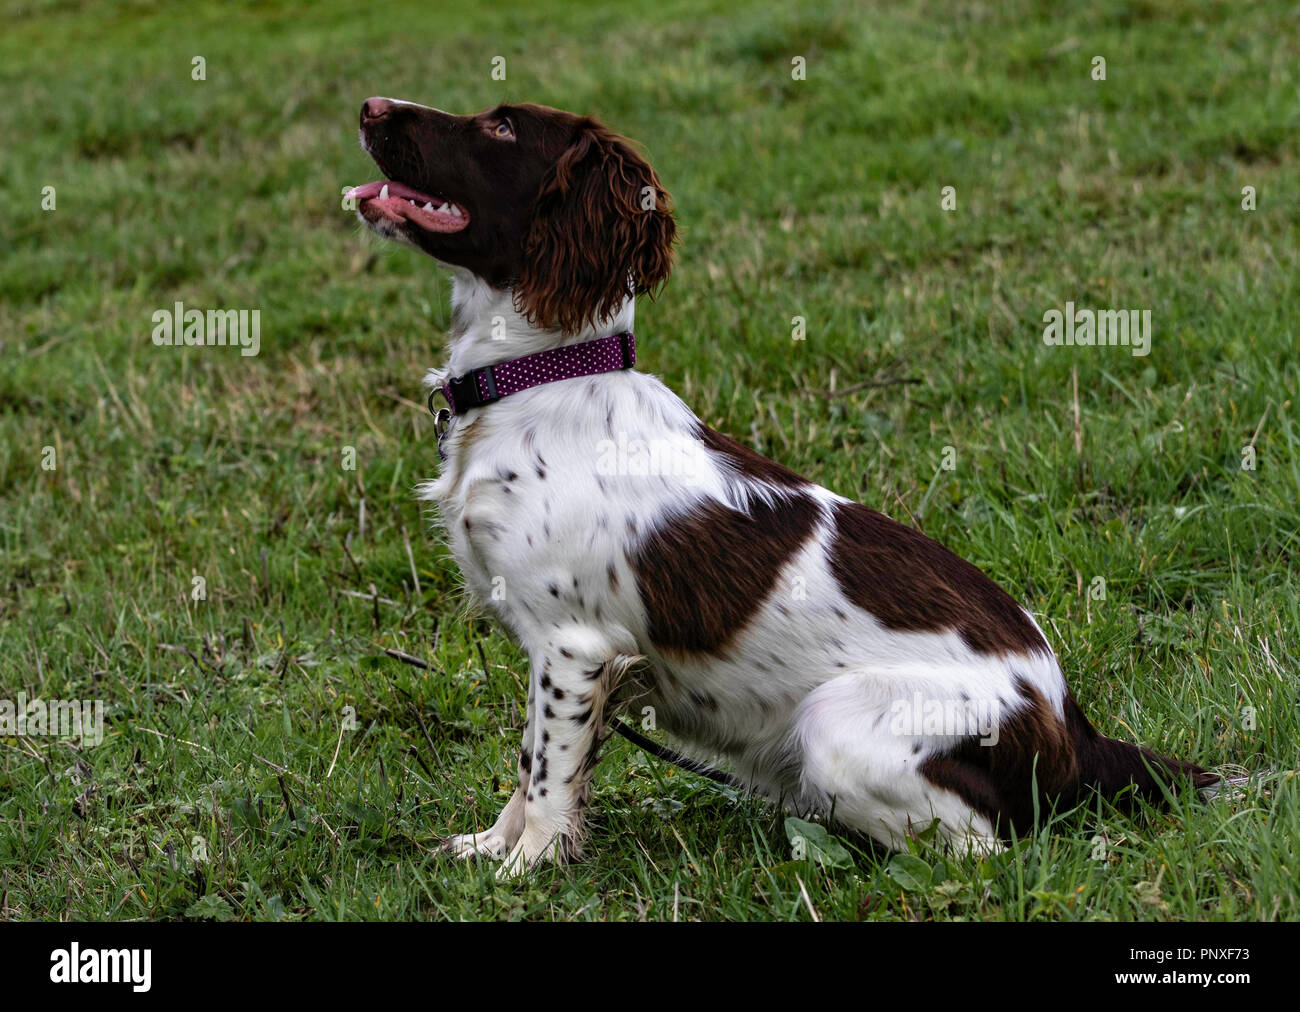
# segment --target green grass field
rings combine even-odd
[[[102,745],[32,735],[0,737],[0,919],[717,919],[1268,920],[1300,918],[1300,762],[1296,630],[1300,621],[1296,218],[1300,212],[1300,18],[1292,4],[827,2],[571,4],[280,5],[8,2],[0,45],[3,151],[0,280],[0,698],[103,699],[108,709]],[[341,189],[376,175],[356,141],[357,109],[368,94],[397,95],[462,113],[517,99],[589,112],[643,143],[676,203],[683,241],[674,279],[637,317],[642,367],[663,377],[706,420],[835,490],[918,526],[982,567],[1038,615],[1098,728],[1207,765],[1281,770],[1281,777],[1230,801],[1127,814],[1094,800],[984,863],[942,857],[924,839],[904,858],[825,846],[797,860],[783,813],[610,742],[596,774],[588,859],[503,886],[491,866],[452,862],[434,852],[439,836],[488,824],[511,791],[527,671],[517,647],[462,605],[455,568],[412,489],[438,467],[419,380],[440,359],[449,285],[427,258],[370,240],[340,205]],[[174,304],[261,310],[261,352],[154,346],[151,315]],[[1065,305],[1152,310],[1151,352],[1044,345],[1043,314]],[[426,658],[428,673],[384,656],[384,647]]]

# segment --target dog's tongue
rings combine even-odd
[[[348,198],[360,200],[379,198],[383,199],[396,198],[407,200],[415,200],[418,204],[431,203],[436,207],[444,203],[441,199],[423,193],[403,184],[385,180],[381,180],[355,187],[346,194]]]
[[[416,190],[398,182],[381,180],[353,188],[346,194],[347,198],[363,201],[376,201],[375,207],[387,218],[393,221],[407,220],[428,231],[442,233],[458,232],[468,225],[468,215],[461,207],[443,199]]]

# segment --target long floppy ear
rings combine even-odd
[[[652,168],[625,140],[589,119],[544,179],[524,247],[523,267],[514,289],[516,305],[535,326],[574,333],[615,313],[627,297],[654,291],[670,274],[676,230],[669,197]]]

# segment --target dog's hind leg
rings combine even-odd
[[[957,793],[940,787],[926,777],[925,761],[945,744],[911,722],[914,694],[887,690],[878,680],[866,675],[843,675],[819,686],[802,701],[794,714],[793,733],[795,749],[802,759],[796,807],[818,813],[895,849],[904,849],[908,837],[922,832],[938,821],[938,836],[958,853],[989,853],[1001,849],[992,821]]]

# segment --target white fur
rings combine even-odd
[[[738,510],[788,493],[732,469],[695,438],[697,418],[665,385],[643,372],[625,370],[531,388],[455,418],[443,444],[448,457],[439,477],[421,490],[435,502],[469,591],[518,639],[530,657],[529,718],[522,749],[534,763],[493,828],[453,839],[454,852],[504,857],[508,874],[554,855],[578,839],[585,779],[575,758],[600,738],[603,724],[575,722],[587,695],[601,702],[617,689],[606,675],[592,682],[589,671],[646,658],[635,707],[654,706],[659,724],[702,756],[720,756],[750,785],[800,811],[829,815],[890,845],[939,818],[941,831],[958,846],[986,850],[996,846],[991,825],[954,794],[937,788],[915,771],[925,758],[954,740],[950,734],[901,735],[890,726],[897,700],[966,698],[995,707],[1018,698],[1013,683],[1017,675],[1033,685],[1059,714],[1067,690],[1052,653],[1005,657],[974,653],[956,633],[893,632],[847,600],[828,567],[829,521],[826,514],[812,539],[788,562],[773,593],[720,659],[710,656],[669,656],[650,643],[644,610],[628,560],[651,528],[714,501]],[[455,323],[447,368],[430,372],[428,382],[558,345],[633,329],[633,302],[600,326],[566,338],[534,328],[515,310],[511,296],[457,269],[453,289]],[[659,474],[602,474],[601,449],[619,441],[655,441],[661,452]],[[717,700],[707,714],[691,699],[691,689]],[[812,493],[825,508],[842,499],[813,485]],[[537,784],[538,756],[548,760],[547,781]],[[672,672],[677,690],[656,674]],[[545,673],[553,689],[540,688]]]

